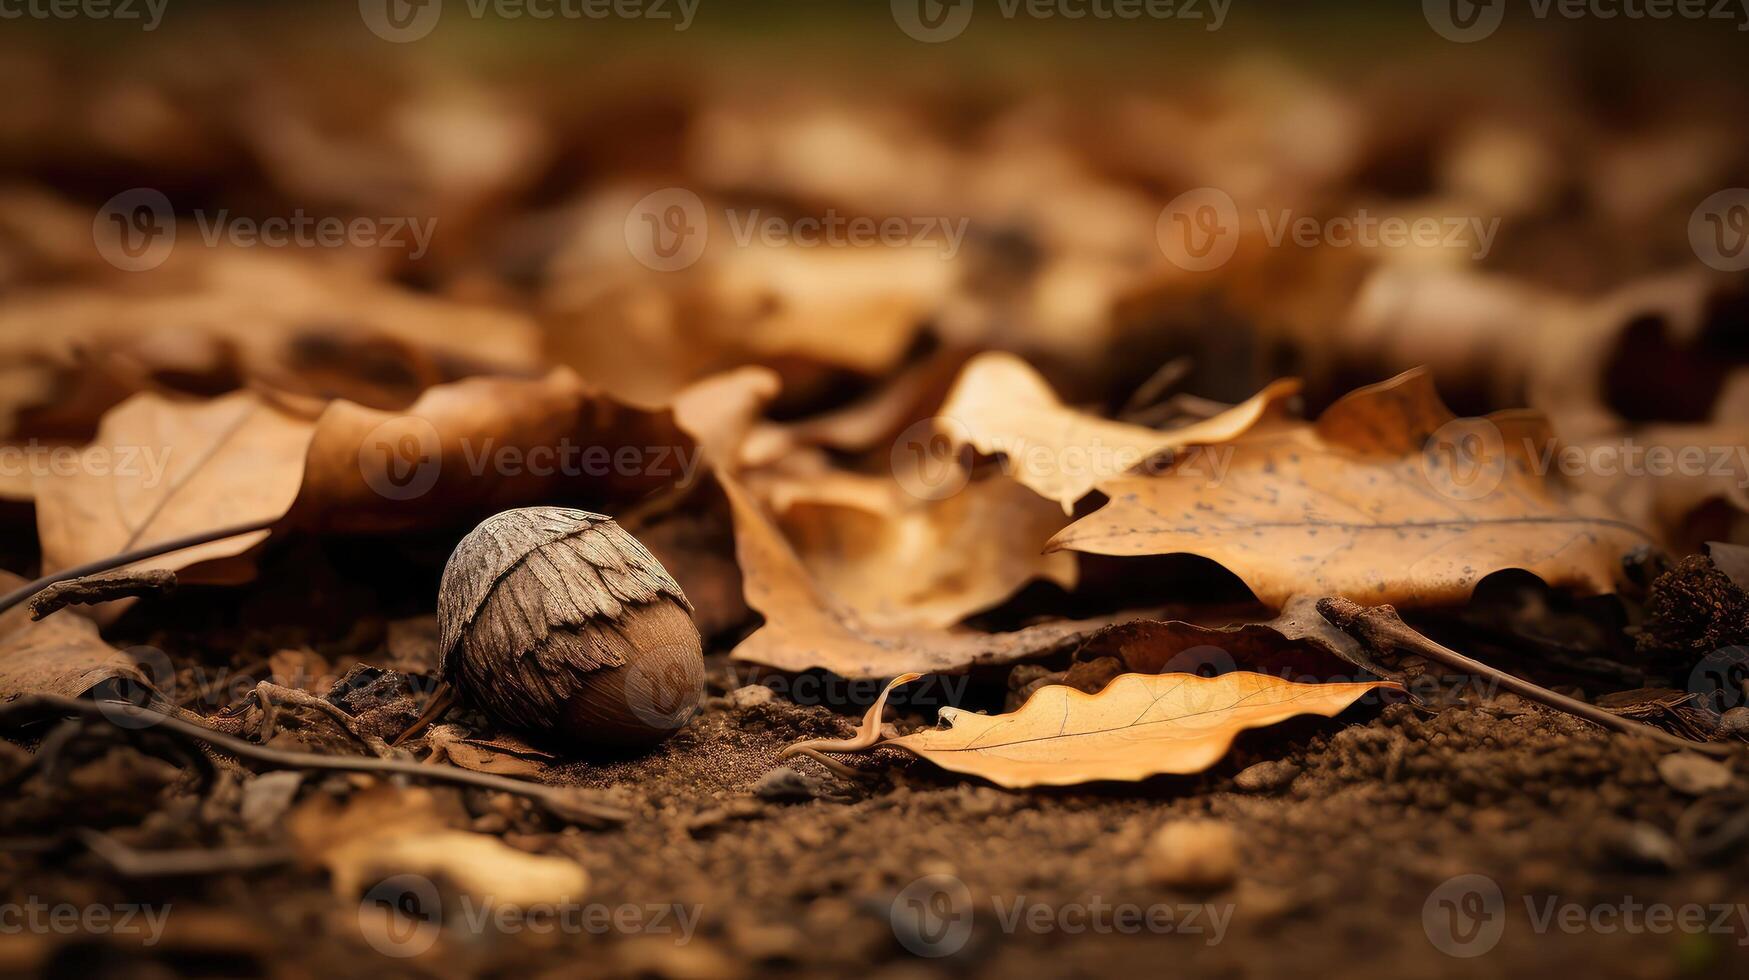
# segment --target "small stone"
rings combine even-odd
[[[264,831],[274,826],[288,810],[303,781],[303,774],[295,771],[277,771],[256,776],[243,785],[240,814],[245,826],[252,831]]]
[[[763,704],[769,703],[774,697],[773,691],[768,686],[755,684],[741,687],[728,693],[725,699],[731,708],[738,709],[744,709]]]
[[[1600,856],[1607,862],[1632,870],[1645,871],[1668,871],[1682,864],[1682,854],[1675,842],[1664,832],[1655,826],[1642,822],[1616,822],[1603,827],[1598,839]]]
[[[1230,885],[1238,875],[1238,837],[1230,825],[1216,820],[1193,819],[1171,822],[1160,828],[1146,846],[1144,854],[1149,879],[1158,884],[1198,891],[1215,891]]]
[[[1733,783],[1733,776],[1730,769],[1722,763],[1692,752],[1678,752],[1660,758],[1656,765],[1657,771],[1666,784],[1678,791],[1689,795],[1698,796],[1727,788]]]
[[[793,802],[814,799],[819,795],[820,785],[817,780],[788,766],[780,766],[767,773],[754,785],[753,792],[758,798],[774,802]]]
[[[1743,738],[1749,736],[1749,706],[1738,706],[1726,710],[1722,715],[1719,722],[1718,730],[1721,735]]]
[[[1272,760],[1258,763],[1246,768],[1236,775],[1234,781],[1236,788],[1244,792],[1257,793],[1270,793],[1286,788],[1302,771],[1297,764],[1287,760]]]

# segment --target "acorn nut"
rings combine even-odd
[[[646,747],[666,739],[689,719],[704,697],[704,670],[700,637],[691,617],[691,605],[676,582],[642,545],[607,516],[568,508],[536,507],[501,512],[482,523],[456,546],[443,575],[438,609],[443,677],[463,699],[503,723],[540,735],[591,746]]]

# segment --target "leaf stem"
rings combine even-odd
[[[1406,650],[1448,667],[1489,679],[1504,689],[1536,702],[1620,732],[1647,737],[1666,746],[1718,755],[1730,753],[1726,746],[1683,739],[1648,725],[1640,724],[1588,703],[1563,695],[1490,666],[1437,643],[1406,624],[1391,605],[1364,607],[1346,598],[1328,597],[1318,600],[1317,609],[1331,623],[1374,649],[1386,652],[1399,649]]]
[[[0,597],[0,616],[45,589],[57,583],[108,571],[169,553],[228,538],[268,529],[276,522],[273,518],[228,527],[195,533],[155,544],[141,547],[45,575]]]

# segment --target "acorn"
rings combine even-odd
[[[700,638],[683,591],[655,557],[608,516],[567,508],[537,507],[505,511],[486,520],[459,542],[445,568],[438,607],[442,677],[458,697],[502,723],[554,741],[620,748],[648,747],[668,737],[691,717],[704,697],[704,668]]]

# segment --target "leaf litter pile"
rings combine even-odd
[[[76,45],[10,43],[0,71],[44,100],[0,109],[0,373],[0,736],[0,873],[7,913],[70,907],[75,925],[0,929],[6,975],[1112,975],[1126,972],[1430,974],[1571,964],[1609,975],[1736,974],[1749,960],[1749,917],[1715,929],[1535,929],[1540,903],[1741,910],[1749,893],[1749,281],[1691,237],[1696,202],[1742,178],[1749,145],[1726,89],[1635,59],[1600,65],[1558,46],[1518,62],[1383,60],[1362,70],[1252,55],[1156,88],[916,72],[894,86],[856,85],[854,63],[804,85],[711,43],[678,60],[609,59],[585,88],[549,52],[387,50],[359,24],[337,45],[204,13],[193,29],[91,55]],[[1496,219],[1483,251],[1279,239],[1276,221],[1360,215]],[[1166,241],[1174,199],[1202,187],[1240,201],[1228,261],[1187,269]],[[209,225],[324,215],[406,236],[275,247]],[[1505,928],[1482,946],[1451,922],[1466,875],[1500,892]],[[107,234],[153,208],[159,194],[181,229],[152,262]],[[803,233],[841,219],[903,219],[907,243],[833,247]]]

